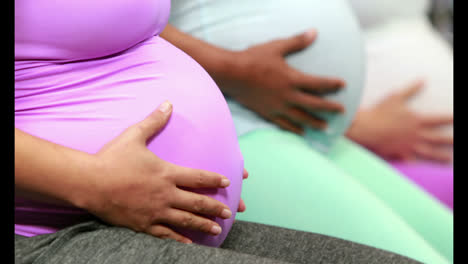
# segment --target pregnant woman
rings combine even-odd
[[[452,215],[445,207],[393,170],[382,160],[341,136],[350,123],[359,104],[360,89],[364,82],[364,70],[361,38],[357,22],[346,1],[256,1],[175,1],[172,9],[170,24],[178,28],[167,27],[162,36],[182,49],[202,64],[215,79],[228,98],[246,165],[254,176],[250,180],[250,185],[243,188],[242,194],[250,208],[239,219],[328,234],[400,253],[428,263],[451,263],[453,230]],[[289,130],[295,130],[294,122],[286,121],[285,115],[300,123],[306,123],[314,127],[322,127],[325,114],[321,113],[311,117],[296,107],[300,106],[312,110],[340,112],[337,101],[345,106],[345,114],[328,116],[329,125],[324,134],[310,128],[303,137],[278,129],[273,123]],[[341,80],[333,78],[318,78],[317,75],[341,77],[346,83],[346,87],[325,100],[312,96],[327,91],[336,91]],[[268,105],[278,110],[271,115],[263,109]],[[286,107],[274,100],[274,96],[288,102]],[[285,55],[287,65],[281,64],[280,58]],[[380,181],[385,182],[387,188],[382,191]],[[263,94],[259,92],[261,84],[266,88]],[[309,28],[315,28],[320,33],[310,32]],[[306,48],[316,38],[315,43]]]
[[[170,2],[164,0],[114,1],[68,1],[63,3],[47,0],[30,1],[16,0],[15,5],[15,195],[15,263],[209,263],[302,263],[306,261],[326,259],[335,262],[351,261],[389,263],[396,258],[407,264],[415,261],[391,253],[324,236],[239,221],[232,228],[221,249],[196,245],[185,245],[193,241],[176,230],[192,229],[217,238],[231,229],[212,219],[229,219],[238,205],[241,212],[246,208],[239,200],[239,194],[233,194],[225,203],[189,190],[193,188],[205,188],[210,193],[222,192],[246,177],[229,110],[217,86],[205,71],[191,58],[158,36],[166,24],[169,16]],[[332,246],[335,250],[308,250],[324,243]]]
[[[91,5],[77,1],[60,4],[45,0],[32,3],[16,1],[15,78],[15,127],[21,131],[50,142],[90,154],[102,153],[104,145],[127,128],[143,119],[165,100],[169,100],[175,107],[168,125],[155,138],[148,141],[148,148],[161,159],[180,166],[213,171],[226,177],[238,193],[220,191],[222,203],[218,202],[215,215],[225,219],[230,217],[239,205],[240,187],[242,180],[243,163],[229,111],[221,92],[206,72],[194,61],[167,42],[157,36],[165,26],[169,16],[170,2],[146,0],[137,5],[123,1],[110,5]],[[41,226],[46,222],[64,225],[83,215],[77,210],[51,207],[17,197],[16,201],[17,231],[35,234],[50,233],[49,225]],[[181,225],[175,219],[191,219],[189,225],[203,225],[221,240],[225,238],[231,223],[223,221],[219,223],[187,213],[187,201],[192,200],[202,211],[205,202],[185,191],[179,203],[172,203],[173,210],[166,212],[166,224]],[[109,31],[109,25],[119,28],[126,34],[116,35]],[[160,226],[152,228],[151,232],[158,234],[167,228]],[[76,17],[69,15],[77,10],[83,15]],[[125,20],[135,20],[131,26]],[[132,159],[131,153],[121,153]],[[207,115],[211,111],[215,111],[217,115]]]
[[[369,147],[392,162],[392,165],[413,181],[417,183],[445,204],[449,208],[453,209],[453,168],[452,162],[453,150],[449,143],[453,143],[453,54],[452,47],[432,25],[428,18],[431,1],[427,0],[404,1],[386,0],[373,1],[363,0],[350,0],[351,5],[357,16],[364,33],[367,70],[361,105],[363,112],[375,112],[374,109],[384,109],[390,102],[386,97],[406,86],[414,86],[415,80],[423,80],[415,85],[420,87],[418,92],[405,101],[391,104],[394,111],[385,118],[380,115],[380,130],[368,129],[367,137],[351,137],[359,143]],[[395,144],[383,143],[369,146],[384,129],[389,130],[395,135],[401,134],[401,130],[393,128],[389,125],[397,117],[402,127],[411,127],[414,132],[410,144],[403,144],[405,139],[394,136],[387,139]],[[428,115],[438,116],[440,121],[431,126],[414,127],[420,119]],[[402,156],[418,158],[409,161],[400,159]],[[413,121],[411,126],[405,125],[405,121]],[[364,115],[373,118],[371,114]],[[400,118],[406,115],[410,118]],[[443,163],[433,161],[447,161]]]

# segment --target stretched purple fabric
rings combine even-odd
[[[63,1],[41,0],[15,0],[15,127],[33,135],[64,146],[94,154],[104,145],[131,125],[141,121],[164,101],[169,100],[173,105],[173,113],[170,120],[162,132],[148,143],[148,148],[162,159],[181,166],[207,170],[219,173],[230,179],[231,185],[226,189],[207,191],[198,190],[228,205],[234,215],[229,220],[215,219],[223,229],[220,235],[214,236],[177,229],[197,243],[215,246],[220,245],[229,231],[239,204],[242,180],[243,162],[230,112],[222,94],[215,83],[199,64],[187,55],[157,35],[162,31],[168,20],[170,8],[170,0],[107,0],[93,1],[71,0]],[[86,212],[73,208],[56,206],[15,198],[15,223],[16,233],[30,236],[40,234],[54,232],[58,229],[89,218]]]
[[[399,171],[409,179],[417,184],[444,204],[451,209],[453,209],[453,165],[447,165],[423,161],[411,163],[407,162],[397,162],[393,161],[391,163],[393,167]]]

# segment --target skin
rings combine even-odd
[[[303,133],[303,127],[307,125],[320,129],[326,128],[327,124],[325,120],[320,119],[306,111],[344,112],[344,107],[338,103],[323,99],[320,95],[336,92],[343,88],[345,82],[338,78],[332,78],[305,74],[289,66],[283,57],[308,47],[313,43],[317,35],[316,31],[312,30],[299,35],[284,39],[280,39],[254,46],[242,51],[231,51],[220,48],[195,38],[179,30],[169,24],[160,35],[162,37],[187,53],[203,66],[217,83],[224,94],[228,95],[266,119],[287,130],[297,133]],[[262,98],[262,104],[258,103],[257,98]]]
[[[64,147],[28,134],[15,128],[15,192],[17,196],[50,203],[74,206],[86,210],[109,224],[125,227],[161,238],[173,239],[185,243],[191,243],[191,240],[173,231],[168,225],[198,230],[213,235],[221,233],[221,227],[215,222],[198,214],[228,219],[232,214],[226,205],[210,197],[184,190],[182,188],[224,188],[230,185],[228,178],[216,173],[178,166],[160,159],[146,148],[146,141],[164,127],[172,112],[172,105],[167,101],[142,121],[131,126],[107,144],[96,154],[90,154]],[[245,205],[242,200],[239,206],[239,211],[245,211]],[[244,179],[249,175],[244,169]],[[37,155],[37,149],[41,149],[41,155]]]
[[[453,115],[425,115],[417,113],[409,109],[408,105],[408,101],[422,91],[425,83],[421,80],[417,80],[410,84],[406,87],[385,98],[380,102],[374,106],[359,113],[347,133],[348,137],[387,159],[408,161],[422,158],[442,162],[450,162],[452,158],[451,152],[447,147],[453,146],[453,136],[442,133],[439,129],[444,126],[453,124]]]
[[[284,58],[288,55],[302,50],[313,44],[318,33],[313,29],[302,34],[288,38],[275,40],[251,47],[242,51],[233,51],[225,50],[195,38],[168,24],[161,36],[190,55],[202,65],[218,84],[223,93],[235,99],[246,107],[283,129],[302,135],[306,126],[322,129],[327,128],[327,122],[309,112],[318,111],[345,112],[344,108],[341,104],[325,100],[321,95],[339,91],[346,84],[343,80],[333,77],[326,77],[304,74],[289,66]],[[346,134],[349,138],[376,152],[384,158],[400,160],[409,160],[417,157],[442,162],[451,161],[450,154],[440,145],[453,145],[453,139],[442,134],[437,129],[453,122],[453,116],[424,116],[409,109],[407,103],[410,97],[416,95],[420,88],[412,88],[423,84],[409,84],[407,90],[388,97],[375,107],[361,110],[357,113],[353,124]],[[263,99],[258,104],[258,98]]]

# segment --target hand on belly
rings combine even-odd
[[[241,78],[233,78],[227,81],[225,87],[230,95],[242,104],[256,112],[261,116],[282,128],[298,134],[303,134],[305,126],[321,129],[327,128],[327,121],[314,115],[313,112],[343,112],[344,108],[341,104],[322,98],[321,95],[337,92],[344,86],[344,81],[338,78],[329,78],[306,74],[288,65],[284,57],[289,54],[303,50],[315,40],[317,33],[313,30],[289,38],[276,40],[253,46],[239,53],[239,69],[245,69]],[[257,100],[261,98],[261,104]]]
[[[100,172],[95,183],[96,189],[91,192],[84,204],[84,208],[103,220],[112,224],[129,228],[136,231],[148,233],[157,237],[174,239],[184,243],[191,243],[190,239],[172,230],[168,225],[200,231],[213,235],[221,234],[221,227],[216,222],[200,215],[220,217],[227,220],[233,214],[226,205],[210,197],[185,190],[182,188],[225,188],[231,183],[227,178],[219,174],[203,170],[191,169],[175,165],[159,158],[146,148],[146,142],[167,124],[172,111],[172,105],[162,104],[160,108],[155,111],[142,121],[130,127],[95,154],[99,161]]]
[[[444,134],[440,129],[453,124],[453,115],[443,114],[436,115],[422,114],[413,111],[409,108],[408,101],[419,94],[424,86],[424,82],[420,80],[409,84],[407,87],[386,97],[374,106],[360,111],[355,121],[347,133],[350,138],[372,150],[381,156],[387,159],[400,160],[426,159],[441,162],[451,162],[452,158],[453,136]]]

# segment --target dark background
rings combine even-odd
[[[443,36],[449,43],[453,44],[453,9],[454,11],[453,4],[454,0],[432,0],[431,8],[429,13],[429,17],[431,21],[435,27]]]

